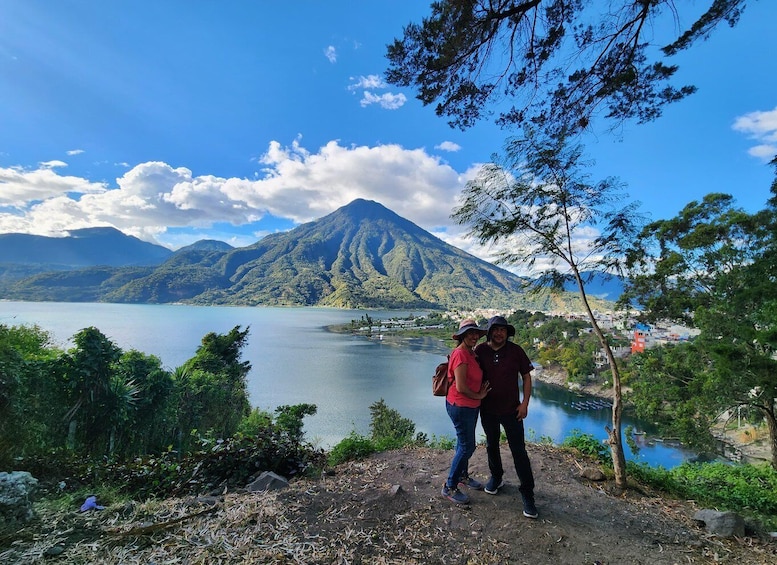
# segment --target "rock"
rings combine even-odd
[[[288,487],[288,481],[284,478],[270,471],[265,471],[255,480],[246,486],[246,489],[250,492],[264,491],[271,490],[276,490]]]
[[[721,537],[743,537],[745,534],[745,523],[743,518],[734,512],[721,512],[710,509],[703,509],[696,512],[693,517],[694,520],[704,523],[707,531]]]
[[[401,485],[392,485],[391,490],[391,494],[393,495],[397,495],[402,492],[403,489],[402,489]]]
[[[49,557],[56,557],[61,555],[65,551],[65,547],[62,545],[57,545],[50,547],[44,551],[44,556]]]
[[[187,500],[183,503],[188,507],[214,506],[223,501],[223,497],[207,496],[197,496],[199,497],[194,497]]]
[[[580,472],[580,477],[593,481],[602,481],[606,480],[606,476],[604,474],[600,469],[593,467],[584,467]]]
[[[14,523],[18,522],[23,523],[29,521],[35,516],[32,508],[31,497],[37,487],[38,481],[28,472],[16,471],[9,473],[0,471],[0,518],[0,522]]]

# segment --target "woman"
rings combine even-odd
[[[458,504],[467,504],[470,498],[457,487],[461,484],[479,490],[483,488],[483,484],[468,476],[468,463],[476,447],[475,433],[481,399],[487,395],[490,389],[489,383],[483,380],[483,373],[474,354],[474,348],[480,338],[486,334],[486,330],[479,328],[474,319],[466,319],[461,322],[458,330],[451,338],[459,343],[449,357],[448,376],[452,381],[446,399],[446,409],[455,427],[457,440],[456,447],[448,478],[442,489],[442,496]]]

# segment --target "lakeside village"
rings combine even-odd
[[[373,319],[367,314],[359,320],[352,320],[349,330],[353,333],[384,342],[400,344],[409,340],[431,340],[434,347],[438,347],[443,354],[451,344],[448,334],[441,333],[468,316],[483,321],[495,315],[511,316],[514,312],[489,309],[477,309],[470,311],[452,311],[441,313],[410,315],[404,318]],[[603,332],[613,337],[617,345],[611,348],[615,357],[622,359],[650,348],[689,340],[700,333],[696,329],[670,323],[648,325],[637,321],[637,312],[595,311],[594,316],[598,325]],[[604,379],[597,379],[595,373],[582,380],[570,380],[563,368],[555,366],[544,366],[533,360],[536,369],[534,373],[535,378],[544,383],[566,388],[585,396],[579,403],[579,408],[610,406],[613,393],[607,373],[608,365],[604,351],[599,347],[593,354],[596,373],[605,373]],[[727,458],[739,461],[761,461],[770,459],[770,448],[764,438],[765,432],[749,424],[738,424],[735,429],[730,429],[725,425],[728,420],[736,419],[736,414],[723,413],[720,418],[720,425],[716,427],[715,436],[720,440]],[[584,327],[579,331],[591,333],[592,329],[587,314],[579,312],[549,311],[543,313],[546,319],[533,322],[535,329],[555,318],[560,318],[568,322],[579,321]],[[546,346],[539,338],[533,338],[533,344],[520,344],[540,351]],[[628,394],[628,388],[624,387],[624,392]]]
[[[442,313],[411,315],[405,318],[372,319],[368,313],[359,320],[351,320],[350,332],[381,341],[394,341],[432,335],[436,337],[441,350],[447,349],[451,343],[446,334],[441,334],[442,330],[453,327],[459,320],[470,317],[480,320],[486,320],[495,315],[502,315],[509,318],[517,310],[507,311],[488,309],[478,309],[469,311],[449,311]],[[594,311],[594,316],[600,329],[614,338],[616,345],[611,348],[615,358],[625,358],[631,354],[643,352],[649,348],[689,340],[699,333],[696,329],[668,323],[651,326],[637,321],[637,312]],[[595,397],[612,398],[609,379],[599,382],[592,373],[582,382],[571,382],[562,369],[544,367],[533,358],[536,379]],[[550,311],[542,313],[545,319],[533,322],[535,329],[553,319],[562,319],[568,322],[580,321],[584,327],[579,331],[593,333],[588,316],[579,312]],[[608,365],[604,349],[598,348],[594,353],[593,365],[598,373],[607,369]],[[547,345],[539,338],[534,338],[531,344],[521,344],[524,348],[543,349]],[[567,332],[562,332],[563,339],[568,338]]]
[[[613,354],[620,359],[634,353],[643,352],[648,348],[675,342],[687,341],[698,334],[698,330],[674,324],[659,324],[652,326],[636,321],[637,312],[617,312],[607,311],[601,312],[594,310],[594,316],[598,325],[604,333],[609,333],[619,341],[630,341],[630,346],[613,347]],[[446,327],[445,321],[457,322],[461,319],[471,317],[481,320],[497,315],[509,316],[516,312],[490,309],[477,309],[470,311],[450,311],[434,316],[443,318],[443,323],[438,322],[430,323],[430,316],[425,314],[403,318],[392,318],[381,320],[373,320],[368,315],[360,320],[364,325],[352,324],[351,330],[374,339],[383,340],[390,336],[415,332],[441,330]],[[568,321],[581,321],[589,325],[588,314],[573,312],[549,311],[542,313],[549,318],[562,318]],[[606,358],[603,350],[598,350],[594,356],[597,369],[606,368]],[[533,345],[538,348],[544,347],[540,340],[535,339]],[[543,325],[546,321],[537,321],[535,327]],[[583,331],[593,331],[589,327]]]

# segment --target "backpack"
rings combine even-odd
[[[448,376],[448,370],[449,366],[448,361],[441,363],[436,367],[435,372],[432,378],[432,391],[434,396],[447,396],[448,390],[450,386],[450,380]]]

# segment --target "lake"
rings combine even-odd
[[[431,377],[437,364],[442,361],[452,342],[429,340],[381,340],[329,332],[324,327],[360,319],[367,311],[320,308],[296,308],[24,302],[0,301],[0,325],[36,324],[51,333],[58,347],[71,348],[70,338],[84,327],[95,326],[124,351],[132,349],[158,356],[169,370],[192,358],[204,335],[210,332],[225,333],[237,326],[251,328],[242,357],[253,365],[247,381],[251,405],[270,411],[281,405],[308,403],[317,405],[317,414],[304,419],[307,440],[328,449],[353,431],[368,436],[371,404],[381,399],[415,423],[416,431],[426,433],[430,438],[455,435],[445,410],[444,399],[431,395]],[[558,444],[575,429],[605,440],[605,426],[611,422],[611,412],[571,392],[536,381],[526,425],[528,440],[535,441],[547,438]],[[626,446],[626,458],[671,468],[695,456],[692,452],[658,441],[645,441],[649,436],[636,436],[642,443],[637,455]],[[368,311],[370,317],[377,320],[424,313],[420,311]],[[623,425],[650,431],[649,424],[625,416]]]

